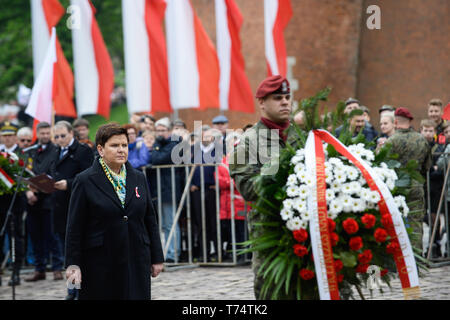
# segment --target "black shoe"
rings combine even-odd
[[[172,259],[167,259],[166,258],[165,263],[173,263],[176,262]]]
[[[9,279],[8,286],[14,286],[12,285],[16,286],[20,285],[20,277],[17,275],[13,276],[10,280]]]

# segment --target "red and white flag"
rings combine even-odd
[[[52,28],[56,26],[65,13],[64,7],[60,4],[58,0],[31,0],[32,20],[32,35],[33,49],[34,77],[36,81],[44,62],[50,40]],[[73,74],[70,66],[65,57],[58,39],[56,37],[56,50],[57,62],[55,66],[54,85],[53,99],[54,103],[55,114],[63,116],[73,117],[77,116],[75,107],[73,101],[73,91],[74,83]]]
[[[241,49],[240,31],[243,23],[243,18],[241,13],[234,0],[215,0],[216,23],[217,43],[217,50],[220,66],[220,82],[219,86],[220,100],[220,110],[232,110],[251,113],[254,113],[254,105],[251,87],[245,72],[245,64]]]
[[[127,97],[127,104],[129,113],[140,112],[171,112],[169,89],[169,83],[166,42],[164,34],[163,25],[166,7],[166,0],[123,0],[122,5],[124,40]]]
[[[54,97],[54,88],[55,66],[57,62],[56,43],[56,32],[55,28],[52,28],[52,33],[44,60],[38,76],[33,86],[29,102],[27,107],[25,113],[29,115],[39,122],[45,122],[52,123],[52,113]]]
[[[265,35],[265,49],[268,68],[268,76],[277,75],[281,75],[285,77],[287,76],[287,57],[286,46],[283,33],[290,20],[292,17],[293,13],[290,0],[264,0]]]
[[[196,108],[219,108],[219,84],[220,72],[219,63],[216,51],[213,44],[209,38],[202,25],[200,20],[195,13],[190,0],[167,0],[166,21],[167,48],[168,56],[170,95],[171,104],[173,109]]]
[[[89,0],[71,0],[71,4],[79,9],[79,25],[72,28],[72,34],[74,61],[75,83],[77,108],[79,115],[94,114],[98,114],[108,119],[110,114],[111,96],[114,86],[114,72],[111,60],[95,17],[96,9]]]

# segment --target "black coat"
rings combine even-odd
[[[66,236],[66,266],[77,265],[81,268],[82,278],[80,299],[130,299],[135,300],[150,299],[150,285],[151,265],[164,262],[155,211],[152,205],[145,176],[127,163],[126,192],[125,208],[123,208],[116,193],[97,159],[92,167],[77,176],[74,182],[70,203]]]
[[[32,168],[33,172],[37,175],[44,174],[51,174],[51,166],[54,159],[57,147],[51,142],[47,144],[45,150],[41,145],[36,149],[31,150],[29,153],[32,159]],[[53,206],[51,199],[51,194],[47,194],[42,192],[37,192],[36,196],[39,200],[32,206],[38,208],[44,208],[48,210],[51,210]]]
[[[69,148],[68,151],[60,161],[59,156],[62,148],[58,147],[54,150],[53,160],[50,171],[51,176],[57,181],[65,179],[67,182],[67,190],[63,191],[58,190],[53,193],[54,212],[53,216],[54,232],[64,233],[66,229],[67,214],[72,186],[74,180],[77,175],[91,166],[94,158],[92,149],[88,146],[84,144],[80,144],[76,139]]]
[[[157,197],[161,196],[162,203],[172,203],[172,172],[171,168],[164,168],[160,170],[160,179],[161,195],[158,195],[157,188],[157,174],[156,169],[151,169],[149,178],[151,186],[151,194]],[[176,139],[173,142],[171,138],[165,139],[158,138],[153,146],[152,153],[152,166],[163,165],[173,165],[172,156],[172,151],[178,144],[182,142],[181,138]],[[174,188],[176,197],[175,202],[178,203],[181,198],[182,190],[184,183],[186,173],[184,168],[179,167],[173,169],[175,185]]]

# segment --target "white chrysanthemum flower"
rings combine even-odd
[[[306,170],[307,169],[302,169],[304,170],[300,170],[297,172],[296,173],[298,180],[303,183],[306,183],[306,179],[308,178],[308,174]]]
[[[394,201],[397,207],[399,208],[403,206],[403,204],[404,202],[406,206],[405,197],[400,195],[395,197],[394,196]]]
[[[339,198],[337,198],[341,201],[343,210],[345,212],[351,212],[352,210],[352,202],[353,198],[352,197],[348,195],[345,195],[343,196]]]
[[[332,218],[330,219],[335,220],[337,218],[338,214],[330,212],[327,213],[327,214],[329,218]]]
[[[288,229],[292,231],[299,230],[302,226],[303,225],[301,219],[299,217],[295,217],[293,218],[288,220],[287,224],[286,225]]]
[[[325,161],[324,164],[325,170],[333,170],[333,166],[331,162],[327,161]]]
[[[291,162],[294,166],[295,165],[302,162],[303,160],[302,158],[296,155],[291,158]]]
[[[288,209],[286,210],[291,210],[293,208],[294,204],[294,200],[292,199],[285,199],[283,202],[283,208]]]
[[[292,186],[288,186],[286,191],[288,196],[291,197],[295,197],[299,195],[300,193],[300,188],[296,185],[290,185]]]
[[[307,208],[306,201],[300,198],[297,198],[294,202],[293,207],[297,212],[301,214],[307,211]]]
[[[381,197],[378,191],[371,191],[370,194],[370,201],[368,202],[377,203],[381,200]]]
[[[359,174],[357,169],[353,167],[347,166],[346,169],[346,174],[349,180],[353,181],[358,179],[359,178]]]
[[[344,183],[343,185],[342,183],[341,191],[345,194],[349,195],[353,193],[353,191],[350,183]]]
[[[280,212],[281,218],[285,221],[286,221],[293,218],[294,214],[293,211],[290,210],[286,208],[283,208]]]
[[[361,175],[359,179],[357,180],[360,184],[362,186],[366,185],[367,183],[364,177],[364,176]]]
[[[287,183],[288,186],[296,185],[298,182],[296,174],[292,174],[288,176]]]
[[[350,187],[353,195],[354,194],[358,194],[361,190],[361,185],[360,183],[356,181],[352,181],[351,183],[350,181]]]
[[[306,185],[302,184],[301,186],[300,184],[299,191],[299,197],[302,199],[306,199],[308,196],[310,192],[310,188]]]
[[[365,203],[360,199],[354,198],[353,197],[351,202],[352,210],[352,211],[356,213],[356,212],[360,212],[364,210],[365,208],[363,204]]]
[[[335,180],[330,183],[330,189],[332,189],[335,193],[340,191],[341,189],[341,183]]]
[[[388,190],[393,190],[395,187],[395,181],[390,179],[389,179],[385,182],[386,184],[386,186],[390,189]]]
[[[337,215],[342,212],[343,208],[342,202],[338,199],[334,199],[330,202],[329,207],[328,213],[338,216]]]
[[[380,167],[384,169],[388,169],[388,167],[386,163],[385,162],[381,162],[380,165]]]
[[[408,206],[407,206],[406,202],[403,202],[402,205],[403,210],[402,214],[403,212],[403,216],[405,219],[408,215],[410,211]]]
[[[302,221],[309,221],[310,219],[310,213],[307,211],[306,211],[302,213],[301,216]]]
[[[343,170],[335,170],[334,175],[335,182],[336,181],[340,183],[343,183],[347,180],[347,176]]]
[[[306,171],[306,168],[304,163],[303,162],[299,162],[301,163],[296,164],[294,168],[294,173],[296,174],[300,171]]]
[[[312,187],[314,185],[315,181],[315,179],[314,179],[310,176],[308,176],[305,181],[305,183],[308,187]]]
[[[371,190],[367,188],[361,188],[360,194],[360,198],[366,201],[369,201],[370,200],[370,196]]]
[[[375,158],[374,154],[371,150],[367,149],[365,149],[362,153],[363,157],[368,161],[370,162],[374,160]]]
[[[296,151],[296,156],[300,157],[303,161],[305,157],[305,149],[301,149]]]
[[[335,199],[335,193],[333,189],[327,189],[326,192],[326,198],[327,202],[329,202],[334,199]]]
[[[329,159],[329,163],[330,163],[334,166],[338,167],[342,167],[343,165],[342,161],[338,158],[334,157]]]
[[[325,169],[325,177],[326,183],[330,184],[333,180],[334,178],[333,174],[332,169]]]

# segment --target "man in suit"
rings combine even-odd
[[[77,175],[91,166],[94,159],[93,151],[89,146],[79,143],[74,137],[73,129],[70,123],[66,121],[58,121],[53,128],[53,137],[57,147],[54,152],[53,159],[50,171],[51,175],[56,182],[54,186],[57,190],[52,195],[52,202],[54,207],[53,216],[53,221],[54,231],[62,257],[64,256],[63,250],[64,250],[66,226],[69,202],[72,189],[72,185],[73,181]]]
[[[52,269],[54,273],[54,280],[62,280],[63,276],[61,271],[63,266],[62,253],[57,244],[55,236],[52,229],[52,210],[53,204],[51,200],[51,194],[47,194],[34,189],[26,192],[27,202],[27,226],[32,241],[35,264],[35,272],[29,277],[24,280],[30,282],[44,280],[46,277],[45,271],[47,262],[46,260],[48,251],[52,254]],[[51,141],[51,127],[49,123],[45,122],[41,122],[37,125],[36,132],[38,142],[37,146],[29,152],[33,163],[33,172],[37,175],[50,173],[50,169],[55,152],[57,147]]]

